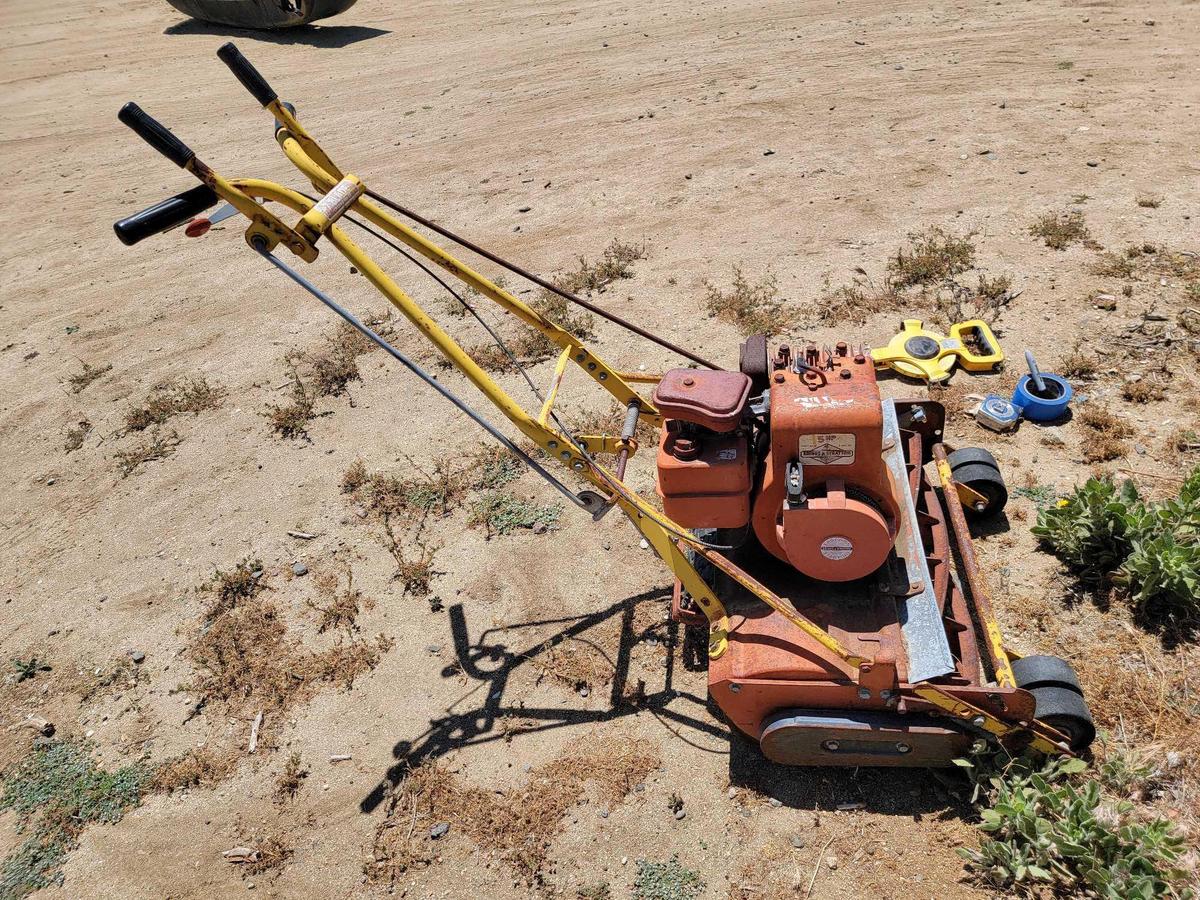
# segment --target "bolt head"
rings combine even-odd
[[[865,688],[859,688],[857,694],[859,698],[865,700],[870,699],[871,693],[869,689],[864,687]]]
[[[836,740],[827,740],[822,743],[822,747],[827,750],[833,752],[838,750],[840,746],[839,742]]]
[[[729,688],[730,692],[736,694],[740,692],[741,688],[740,684],[735,683],[731,683]]]

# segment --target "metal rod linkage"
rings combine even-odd
[[[583,299],[532,273],[508,261],[368,188],[365,193],[370,198],[409,218],[423,226],[519,276],[601,317],[689,360],[713,370],[721,370],[721,367],[656,335],[651,332]]]
[[[559,481],[506,436],[440,383],[432,376],[307,279],[268,251],[260,238],[254,245],[254,249],[274,266],[307,291],[358,331],[384,350],[469,417],[575,505],[587,511],[592,512],[592,506]]]

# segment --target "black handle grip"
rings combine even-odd
[[[277,99],[277,94],[262,76],[231,41],[218,48],[217,55],[230,69],[240,82],[254,97],[262,106],[266,106]]]
[[[202,184],[160,202],[148,208],[114,223],[114,232],[124,245],[131,246],[146,238],[160,233],[185,222],[215,205],[220,198],[210,187]]]
[[[175,136],[171,131],[145,112],[135,102],[128,102],[121,109],[117,118],[142,137],[147,143],[181,168],[185,167],[195,156],[194,152]]]

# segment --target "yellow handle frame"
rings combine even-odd
[[[276,120],[276,139],[284,153],[323,197],[316,201],[276,183],[257,179],[226,180],[195,157],[184,166],[251,221],[244,237],[255,250],[272,251],[281,244],[308,263],[318,257],[317,245],[322,237],[365,276],[526,438],[602,492],[626,515],[704,613],[709,625],[709,656],[715,660],[727,651],[730,624],[725,607],[684,553],[690,547],[818,643],[818,654],[841,663],[849,681],[870,668],[874,660],[851,652],[834,637],[722,555],[712,551],[686,529],[659,512],[593,457],[597,453],[633,455],[638,442],[611,435],[573,436],[556,429],[552,410],[568,366],[573,362],[626,409],[635,404],[649,425],[661,426],[663,417],[653,404],[630,386],[657,382],[662,376],[614,370],[579,339],[368,200],[362,180],[343,172],[308,133],[289,107],[277,98],[263,106]],[[363,250],[336,223],[348,211],[355,212],[539,332],[560,349],[549,388],[536,416],[525,410]],[[1033,745],[1044,752],[1069,752],[1060,734],[1040,723],[1007,723],[934,685],[915,686],[913,696],[1001,737],[1025,727]],[[290,227],[262,204],[273,201],[301,215],[296,225]],[[988,349],[998,356],[998,345],[984,323],[969,322],[962,327],[981,325]],[[991,362],[992,353],[973,361]]]
[[[690,545],[790,621],[853,672],[870,660],[851,652],[831,635],[723,557],[712,552],[682,526],[657,511],[612,472],[595,461],[594,453],[637,452],[637,442],[612,435],[569,436],[554,428],[552,409],[568,366],[573,363],[625,408],[635,402],[648,425],[661,426],[663,418],[652,402],[633,389],[632,383],[656,383],[662,376],[616,371],[575,335],[557,325],[363,196],[363,182],[337,167],[283,102],[276,99],[263,108],[277,119],[276,140],[287,157],[327,200],[316,201],[276,183],[257,179],[226,180],[197,159],[187,168],[252,222],[244,235],[250,245],[270,251],[282,244],[307,263],[318,258],[317,242],[323,237],[376,287],[522,434],[549,455],[606,494],[622,510],[702,610],[709,624],[709,658],[719,658],[727,649],[729,624],[725,607],[683,552]],[[524,409],[410,296],[337,225],[337,219],[348,210],[358,214],[542,334],[561,350],[542,407],[535,416]],[[301,215],[296,227],[289,227],[260,202],[275,202]],[[352,191],[353,201],[327,203],[331,192]],[[314,208],[319,204],[338,211],[331,217]]]

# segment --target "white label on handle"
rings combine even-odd
[[[345,214],[354,203],[365,192],[365,187],[362,182],[352,176],[346,176],[325,195],[316,205],[314,209],[325,216],[331,224]]]

